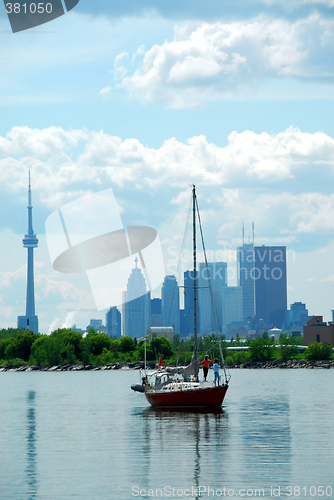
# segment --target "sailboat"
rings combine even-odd
[[[198,215],[198,220],[201,232],[205,260],[207,265],[205,249],[197,202],[195,186],[192,186],[192,193],[193,225],[193,269],[194,283],[193,287],[194,297],[194,348],[191,363],[186,367],[169,368],[165,370],[159,369],[151,373],[147,373],[146,368],[146,357],[145,360],[145,373],[143,379],[143,387],[146,398],[150,405],[157,407],[172,407],[176,408],[191,407],[221,407],[228,388],[229,378],[226,374],[221,346],[219,341],[221,361],[223,365],[224,377],[223,383],[217,386],[214,384],[206,381],[200,382],[198,377],[199,371],[199,365],[197,341],[197,287],[196,236],[196,212]]]

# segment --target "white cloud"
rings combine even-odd
[[[0,139],[3,153],[15,151],[17,158],[5,155],[0,161],[1,188],[26,195],[27,169],[32,168],[33,197],[50,209],[58,208],[64,203],[107,187],[113,187],[117,192],[116,197],[122,209],[122,218],[159,227],[160,237],[165,245],[180,246],[189,203],[189,184],[197,184],[203,220],[217,241],[235,243],[241,232],[241,222],[250,223],[255,220],[257,236],[286,244],[298,242],[301,236],[320,232],[325,235],[334,229],[334,195],[323,188],[333,182],[334,162],[334,139],[323,132],[306,133],[292,127],[278,134],[256,133],[249,131],[231,133],[226,146],[220,147],[208,141],[205,136],[192,137],[184,143],[172,138],[164,142],[159,149],[149,148],[134,138],[124,140],[101,131],[65,131],[59,128],[36,130],[16,127],[15,131]],[[49,281],[44,293],[51,294],[55,285],[60,292],[61,284]],[[72,288],[61,289],[62,299],[71,300]],[[19,152],[32,155],[19,157]],[[136,192],[135,207],[132,199]],[[45,157],[47,150],[52,157]]]
[[[116,56],[114,63],[114,75],[116,79],[122,79],[126,76],[127,72],[127,70],[124,65],[123,61],[128,59],[128,53],[124,51],[120,54]],[[134,53],[132,60],[133,62],[135,59],[137,54],[138,55],[142,55],[143,53],[140,46],[140,48]]]
[[[291,221],[296,228],[296,231],[302,233],[313,233],[319,231],[334,231],[334,195],[326,195],[319,193],[304,193],[293,203],[292,210]]]
[[[199,106],[206,100],[213,100],[248,96],[252,95],[259,82],[271,78],[280,79],[290,77],[305,81],[317,80],[324,83],[333,83],[334,67],[332,52],[334,37],[334,19],[323,19],[319,14],[314,14],[306,18],[293,22],[261,16],[253,20],[225,23],[187,23],[180,27],[176,27],[173,42],[166,41],[161,45],[155,45],[145,52],[137,67],[130,60],[127,53],[120,54],[115,61],[115,78],[119,86],[126,88],[131,97],[146,101],[166,102],[169,106],[174,108]],[[138,54],[135,60],[139,61]]]
[[[111,94],[111,90],[112,90],[110,86],[109,86],[100,90],[99,94],[101,95],[103,100],[107,100],[109,99]]]
[[[223,190],[223,196],[220,202],[221,210],[221,218],[215,214],[215,218],[226,221],[219,227],[218,237],[222,238],[224,236],[230,240],[235,234],[235,230],[240,225],[240,221],[247,220],[249,228],[251,221],[256,221],[256,232],[263,244],[292,244],[297,242],[300,235],[310,233],[314,234],[319,233],[332,234],[334,230],[334,195],[327,195],[319,193],[304,193],[280,192],[279,197],[272,192],[264,192],[256,196],[252,191],[246,193],[242,190]],[[223,214],[228,214],[228,217],[223,218]],[[275,231],[278,236],[275,241]]]
[[[1,271],[0,274],[0,290],[3,289],[14,289],[16,283],[26,278],[26,266],[21,266],[20,268],[14,271]]]
[[[80,141],[87,138],[87,133],[83,130],[74,130],[66,131],[59,127],[50,127],[43,129],[33,129],[27,126],[15,126],[7,133],[5,137],[0,137],[0,155],[15,155],[35,157],[52,157],[62,153],[69,147],[77,146]]]
[[[334,274],[332,274],[327,277],[322,279],[321,281],[323,282],[325,281],[334,282]]]
[[[333,175],[334,161],[334,139],[323,132],[306,133],[292,127],[278,134],[256,133],[249,131],[230,133],[226,147],[220,147],[207,141],[205,136],[193,137],[182,143],[174,138],[166,140],[160,148],[149,148],[136,139],[127,139],[123,141],[118,137],[101,132],[78,130],[66,131],[60,128],[33,130],[26,127],[16,127],[4,137],[0,137],[0,150],[3,156],[0,160],[0,170],[3,188],[26,193],[27,171],[31,169],[35,195],[39,194],[40,200],[46,205],[51,207],[103,187],[108,183],[117,186],[128,186],[139,191],[143,189],[153,192],[166,185],[179,189],[188,188],[190,181],[204,186],[234,188],[246,185],[253,188],[267,186],[279,182],[293,190],[295,181],[303,182],[306,174],[310,175],[321,184],[321,179]],[[180,203],[175,194],[173,203]]]

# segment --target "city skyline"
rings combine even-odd
[[[228,262],[228,285],[237,286],[237,247],[242,246],[242,224],[245,223],[245,241],[251,240],[251,223],[255,223],[255,245],[287,246],[288,304],[302,301],[310,312],[330,320],[334,302],[334,195],[333,191],[334,161],[334,85],[331,77],[333,69],[334,11],[331,0],[259,1],[214,2],[204,7],[200,2],[153,2],[129,3],[117,1],[113,3],[80,1],[74,10],[44,26],[13,35],[4,4],[0,8],[2,71],[0,106],[0,164],[1,184],[0,237],[3,242],[0,263],[0,320],[2,327],[15,326],[18,316],[23,314],[26,291],[26,253],[21,244],[22,234],[26,229],[26,180],[31,169],[34,199],[34,228],[39,240],[35,261],[35,298],[40,331],[49,332],[58,327],[81,323],[86,326],[95,310],[87,278],[77,275],[61,275],[52,268],[45,240],[45,222],[48,216],[65,204],[112,187],[125,226],[145,226],[155,228],[161,241],[167,275],[178,275],[178,263],[190,197],[189,184],[196,184],[209,260]],[[180,274],[192,266],[185,261]],[[158,289],[153,291],[152,297],[161,295]]]
[[[198,263],[198,334],[202,336],[218,331],[228,339],[234,335],[247,336],[273,329],[279,330],[300,331],[309,317],[306,305],[300,302],[294,302],[288,311],[286,300],[286,248],[282,247],[243,245],[240,249],[240,263],[253,261],[254,266],[246,268],[239,267],[239,279],[249,273],[253,284],[253,294],[254,314],[250,316],[246,314],[242,304],[244,295],[242,286],[228,286],[226,280],[227,264],[223,262],[207,262],[211,284],[212,298],[211,295],[206,264]],[[128,280],[128,289],[124,298],[122,324],[122,335],[128,335],[132,337],[139,337],[145,334],[145,328],[141,324],[146,321],[146,326],[171,327],[183,337],[190,337],[193,333],[194,324],[193,319],[194,312],[193,303],[193,270],[187,270],[184,274],[185,286],[179,287],[175,275],[166,275],[161,292],[162,297],[150,299],[146,291],[145,279],[137,265],[139,261],[135,260],[135,266]],[[120,321],[121,313],[113,306],[106,315],[106,326],[104,330],[110,335],[121,336]],[[118,324],[119,330],[108,328],[112,310]],[[102,327],[102,320],[91,319],[90,325],[100,331]],[[179,299],[182,290],[185,297],[185,307],[181,310]],[[127,302],[132,292],[137,297],[138,291],[142,294],[140,298]],[[246,282],[246,296],[249,303],[249,286]],[[212,299],[215,305],[216,320],[212,308]],[[179,321],[184,315],[185,321]]]
[[[288,318],[287,303],[286,247],[261,246],[257,247],[250,243],[237,248],[238,266],[238,286],[228,286],[227,273],[227,263],[223,262],[198,263],[197,269],[198,277],[198,313],[198,330],[200,335],[208,335],[217,330],[229,338],[231,329],[241,326],[247,331],[258,331],[260,323],[269,329],[281,324],[284,330]],[[180,309],[180,291],[175,275],[166,275],[161,288],[161,299],[151,299],[151,294],[147,289],[147,285],[143,270],[138,265],[139,260],[136,256],[134,260],[135,266],[132,270],[127,283],[127,289],[122,292],[123,298],[122,313],[115,307],[110,307],[107,313],[104,329],[109,336],[127,335],[133,337],[142,337],[150,326],[173,326],[174,332],[186,336],[191,335],[194,328],[193,282],[194,276],[192,270],[185,270],[183,291],[184,295],[184,309]],[[26,309],[26,316],[18,316],[17,323],[18,328],[26,328],[38,333],[38,318],[35,313],[33,249],[38,246],[38,240],[33,230],[31,185],[29,172],[28,197],[28,230],[23,240],[23,246],[28,249]],[[101,331],[103,319],[91,319],[89,326]],[[153,321],[151,307],[155,301],[159,301],[158,310],[153,312],[158,314]],[[251,304],[254,314],[249,314]],[[252,225],[254,242],[254,223]],[[183,314],[185,321],[180,321]],[[251,280],[252,286],[248,285]]]
[[[214,319],[208,282],[206,265],[202,262],[198,262],[198,312],[199,334],[204,335],[216,331],[216,327],[229,338],[230,334],[225,328],[233,323],[240,324],[252,318],[257,321],[249,328],[252,329],[259,320],[270,328],[275,327],[281,322],[283,329],[287,324],[287,310],[286,247],[261,246],[257,247],[251,243],[245,244],[237,249],[237,278],[238,286],[228,286],[227,279],[228,271],[226,262],[208,262],[209,271],[216,312],[217,324]],[[109,335],[128,335],[134,337],[144,335],[149,326],[155,326],[151,321],[151,296],[146,287],[146,280],[135,258],[135,265],[128,280],[127,290],[123,292],[124,301],[122,305],[122,313],[115,307],[110,308],[106,315],[106,324],[105,328]],[[174,332],[178,332],[185,336],[191,335],[193,328],[193,271],[188,269],[184,274],[184,286],[181,287],[185,296],[184,309],[180,308],[180,293],[175,275],[167,275],[161,288],[161,326],[173,326]],[[32,210],[30,176],[29,171],[28,202],[28,233],[23,240],[24,246],[28,250],[26,316],[18,316],[18,327],[31,329],[38,332],[38,321],[35,311],[34,298],[33,247],[37,247],[38,241],[32,227]],[[245,295],[247,303],[254,302],[254,316],[245,316],[244,299]],[[251,275],[253,283],[253,299],[250,301],[250,289],[247,280]],[[97,323],[102,327],[102,319],[89,320]],[[186,318],[182,328],[181,315],[182,311]],[[295,308],[302,302],[293,302]],[[169,325],[167,319],[174,316]],[[175,289],[179,291],[175,299]],[[277,311],[277,302],[281,309]],[[281,276],[276,276],[278,270]],[[294,315],[292,309],[289,315]],[[244,281],[244,287],[240,284]],[[265,306],[263,300],[267,301]]]
[[[295,330],[300,331],[309,317],[305,304],[294,302],[288,312],[287,302],[286,246],[265,246],[257,247],[252,244],[244,245],[238,248],[238,286],[227,286],[227,262],[213,262],[197,263],[197,331],[200,336],[211,335],[212,332],[218,332],[228,339],[235,335],[248,336],[274,329],[278,331]],[[128,281],[127,290],[123,292],[122,318],[116,307],[111,308],[107,314],[105,331],[110,335],[125,335],[138,338],[146,334],[148,327],[172,327],[174,332],[189,338],[194,332],[194,306],[193,299],[194,273],[192,269],[184,272],[184,285],[179,286],[175,275],[166,275],[161,290],[161,298],[150,298],[145,278],[136,260]],[[122,321],[122,330],[112,330],[110,326],[112,309],[119,327]],[[180,308],[180,293],[182,289],[184,297],[184,308]],[[102,320],[93,319],[90,323],[90,327],[95,322],[102,329]],[[249,315],[249,305],[253,307]],[[240,283],[245,282],[244,288]]]

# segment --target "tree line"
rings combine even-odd
[[[96,331],[93,327],[89,329],[87,334],[84,338],[81,333],[67,328],[60,328],[54,331],[50,335],[38,334],[31,331],[9,328],[0,330],[0,365],[7,365],[15,367],[26,365],[53,366],[63,364],[87,364],[100,365],[110,363],[140,361],[144,359],[144,342],[137,343],[136,339],[126,336],[117,339]],[[166,359],[171,357],[173,353],[172,343],[164,337],[160,337],[150,340],[147,344],[147,361],[154,361],[159,353]]]
[[[136,339],[126,336],[118,338],[114,338],[90,328],[84,338],[80,332],[65,328],[60,328],[54,331],[49,335],[35,333],[31,331],[10,328],[0,330],[0,365],[5,365],[9,367],[17,367],[25,365],[52,366],[63,364],[86,364],[99,365],[111,363],[134,362],[144,362],[144,341],[137,342]],[[283,332],[277,341],[269,338],[266,331],[261,338],[253,340],[237,338],[228,342],[222,339],[221,344],[226,366],[243,364],[248,361],[267,361],[273,359],[329,359],[333,358],[331,345],[326,343],[315,343],[310,345],[304,353],[299,353],[297,346],[302,343],[301,337],[292,337]],[[193,350],[193,338],[186,340],[175,334],[172,342],[164,337],[156,337],[147,342],[146,349],[146,358],[148,362],[156,362],[161,355],[165,364],[185,365],[190,362]],[[220,352],[217,337],[213,334],[198,338],[198,350],[201,358],[207,353],[213,360],[215,356],[220,358]],[[231,346],[249,346],[248,351],[228,351],[226,347]]]

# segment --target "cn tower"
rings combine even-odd
[[[23,247],[28,249],[27,276],[27,284],[26,307],[26,316],[18,316],[18,320],[17,324],[18,328],[28,329],[38,334],[38,318],[35,312],[34,280],[34,257],[33,253],[35,248],[38,246],[38,240],[33,230],[32,219],[31,189],[30,180],[30,170],[29,173],[28,203],[28,231],[23,240]]]

